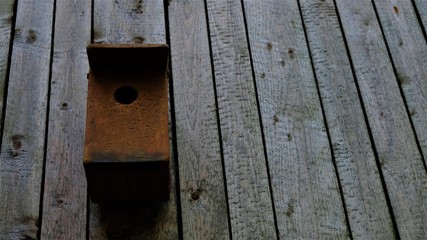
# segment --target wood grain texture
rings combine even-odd
[[[1,147],[0,164],[0,239],[36,239],[39,228],[39,212],[45,140],[47,94],[48,88],[50,64],[53,5],[53,0],[44,0],[39,2],[28,1],[19,1],[17,8],[17,14],[13,44],[6,108],[6,114]]]
[[[276,234],[268,175],[256,98],[256,94],[252,72],[241,3],[240,1],[229,0],[219,1],[208,0],[207,4],[214,72],[215,76],[220,125],[222,137],[222,142],[226,175],[232,237],[236,239],[276,239]]]
[[[419,15],[420,20],[421,20],[420,24],[423,26],[424,30],[427,30],[427,1],[423,0],[413,0],[414,6],[417,11]]]
[[[402,239],[423,239],[427,234],[427,185],[427,175],[423,165],[421,155],[417,147],[415,139],[397,82],[382,35],[371,1],[336,1],[351,56],[356,76],[372,133],[379,160],[382,167],[382,171],[399,233]]]
[[[350,63],[333,1],[329,0],[323,1],[301,0],[300,2],[313,62],[326,118],[337,168],[339,174],[353,239],[391,239],[395,238],[392,222],[376,162],[362,108],[359,98]]]
[[[54,44],[53,51],[51,84],[47,147],[45,170],[45,179],[41,233],[41,239],[86,239],[86,217],[87,211],[86,180],[83,169],[82,162],[83,145],[85,124],[88,64],[86,53],[86,46],[90,43],[91,25],[91,6],[90,1],[81,0],[75,1],[57,0],[56,4]]]
[[[90,207],[89,232],[89,239],[178,239],[178,231],[176,202],[175,175],[174,171],[175,167],[173,158],[171,153],[170,167],[171,183],[169,202],[137,205],[138,206],[116,206],[95,204],[91,203]],[[151,0],[137,0],[115,1],[111,0],[107,1],[95,0],[94,7],[94,42],[99,43],[166,43],[165,20],[163,1]]]
[[[115,0],[94,0],[95,11],[94,12],[94,43],[166,43],[165,32],[165,22],[163,5],[163,1],[147,0],[127,0],[123,1]]]
[[[177,145],[181,194],[181,201],[183,232],[183,239],[229,239],[229,234],[227,204],[223,175],[215,99],[211,65],[205,8],[204,1],[172,1],[169,6],[169,28],[171,41],[172,65]]]
[[[11,38],[14,16],[14,8],[15,0],[4,0],[0,2],[0,112],[2,112],[4,103],[3,103],[5,91],[5,84],[7,80],[7,76],[9,60]]]
[[[338,181],[334,168],[319,98],[312,69],[297,1],[253,1],[249,0],[244,2],[247,24],[260,105],[274,198],[280,237],[284,239],[345,239],[349,237],[344,211],[340,196]]]
[[[392,58],[396,71],[396,77],[402,89],[406,102],[415,130],[415,132],[420,144],[421,150],[425,160],[427,157],[427,82],[427,44],[423,34],[415,12],[410,0],[396,1],[398,0],[374,0],[377,11]]]
[[[167,202],[159,202],[139,204],[125,204],[119,205],[97,204],[90,202],[89,209],[89,239],[126,239],[169,240],[174,240],[179,239],[178,233],[177,212],[176,187],[174,171],[176,167],[173,160],[171,151],[170,174],[170,200]],[[170,133],[170,138],[172,137]]]

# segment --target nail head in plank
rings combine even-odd
[[[355,72],[378,156],[390,201],[400,237],[404,239],[415,238],[422,238],[427,235],[427,189],[427,175],[423,165],[421,155],[418,149],[405,107],[387,50],[371,1],[336,1]]]
[[[184,239],[229,239],[228,215],[221,157],[220,142],[213,81],[210,57],[205,7],[203,1],[171,1],[169,7],[169,25],[171,42],[172,66],[175,114],[181,195],[182,222]]]
[[[175,180],[173,155],[170,155],[170,171],[171,181],[170,200],[166,203],[155,204],[156,208],[150,205],[142,205],[134,206],[132,211],[126,210],[126,207],[116,209],[111,206],[103,206],[91,203],[90,207],[89,226],[89,239],[104,239],[108,237],[120,236],[124,238],[128,237],[132,237],[140,239],[178,239],[178,231]],[[93,28],[94,34],[94,42],[111,44],[114,43],[166,43],[165,20],[163,1],[151,0],[138,1],[128,0],[114,1],[94,0],[94,24]],[[156,218],[147,218],[148,213],[153,213]],[[151,211],[152,207],[157,210]]]
[[[47,96],[48,88],[51,54],[51,39],[53,11],[53,0],[42,0],[37,2],[23,1],[18,1],[17,13],[13,43],[8,89],[8,96],[6,104],[6,113],[1,147],[0,166],[0,239],[21,239],[29,237],[36,240],[39,229],[39,213],[45,142]]]
[[[87,81],[86,76],[89,70],[86,52],[86,46],[90,42],[91,26],[91,2],[84,0],[75,1],[57,0],[56,5],[53,52],[50,94],[50,100],[45,172],[42,219],[41,226],[41,239],[86,239],[87,195],[86,179],[82,164],[82,158],[86,110]]]
[[[256,94],[249,53],[244,24],[243,10],[240,1],[218,1],[208,0],[207,5],[214,73],[215,77],[221,134],[227,185],[232,237],[244,239],[255,238],[273,239],[277,238],[274,219],[274,215],[263,143],[259,116],[257,107]]]
[[[391,218],[376,161],[362,107],[358,94],[343,36],[340,27],[333,0],[319,1],[302,0],[300,2],[315,71],[322,100],[336,164],[339,174],[353,239],[394,239],[395,235]]]
[[[163,1],[153,0],[118,0],[94,0],[94,41],[96,43],[166,43],[166,33]]]
[[[427,82],[425,80],[427,77],[427,44],[423,34],[415,12],[410,0],[392,1],[376,0],[375,4],[384,34],[389,48],[396,73],[396,77],[403,92],[411,119],[425,160],[427,156]]]
[[[313,73],[297,1],[244,1],[247,24],[263,125],[276,211],[280,238],[296,239],[300,238],[311,239],[324,239],[329,238],[346,239],[350,237],[346,223],[344,209],[341,200],[338,182],[333,163],[328,139],[320,102]]]

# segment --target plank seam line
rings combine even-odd
[[[379,15],[377,9],[377,7],[374,1],[372,1],[372,5],[379,25],[381,32],[382,38],[387,50],[387,54],[393,69],[393,72],[396,80],[398,84],[399,91],[404,104],[404,105],[410,124],[416,142],[417,148],[422,160],[423,166],[426,172],[427,172],[427,168],[426,163],[420,143],[417,134],[410,112],[401,84],[399,83],[397,79],[398,73],[392,56],[391,53],[390,47],[386,38]],[[422,28],[421,25],[420,28]]]
[[[169,46],[168,53],[169,51],[168,66],[169,88],[170,119],[171,120],[172,142],[172,152],[175,165],[173,170],[175,177],[176,204],[177,216],[176,215],[177,221],[178,233],[179,239],[183,240],[183,224],[182,219],[181,196],[181,192],[179,171],[178,148],[177,143],[176,122],[175,101],[174,97],[172,61],[170,31],[168,2],[165,0],[163,3],[164,9],[165,25],[166,37],[167,45]]]
[[[268,158],[267,149],[263,124],[260,104],[257,86],[256,81],[256,77],[254,67],[251,47],[247,22],[246,13],[243,0],[241,0],[241,4],[242,12],[244,23],[244,28],[246,36],[247,44],[249,55],[252,76],[253,80],[253,84],[256,97],[256,103],[259,121],[260,123],[260,128],[262,140],[263,150],[268,179],[268,183],[272,208],[274,222],[276,237],[276,239],[280,239],[279,227],[278,226],[277,216],[274,198],[272,183],[271,179],[270,168]]]
[[[46,110],[45,127],[44,146],[42,174],[40,197],[39,216],[39,224],[37,234],[37,238],[41,240],[41,232],[43,220],[43,205],[44,197],[46,170],[47,153],[48,145],[47,147],[48,140],[49,126],[50,104],[51,87],[52,77],[52,69],[53,61],[54,47],[55,33],[56,11],[56,5],[57,1],[53,0],[52,18],[51,35],[51,40],[50,44],[51,44],[50,54],[49,73],[48,79],[47,94]]]
[[[219,111],[218,96],[216,86],[217,86],[216,81],[215,71],[214,60],[212,52],[212,47],[211,34],[209,20],[209,14],[207,3],[208,0],[204,0],[205,13],[207,30],[208,37],[209,51],[211,70],[212,81],[214,93],[217,123],[218,135],[219,139],[220,153],[222,166],[223,178],[224,189],[226,201],[227,215],[229,235],[230,240],[233,240],[232,229],[230,211],[227,183],[224,154],[223,145],[222,140],[223,142],[220,120]]]
[[[11,70],[11,63],[13,51],[13,45],[15,34],[15,27],[16,23],[17,13],[18,0],[14,0],[13,10],[13,14],[11,28],[9,47],[8,59],[7,66],[7,70],[5,78],[4,89],[2,112],[1,121],[0,125],[2,130],[0,141],[0,145],[1,147],[4,131],[4,125],[6,116],[7,100],[8,95],[9,79]]]
[[[387,187],[385,180],[379,160],[378,153],[375,144],[369,121],[366,110],[364,100],[363,100],[359,84],[354,65],[354,62],[352,58],[343,26],[340,15],[337,5],[336,0],[333,0],[333,2],[337,16],[342,36],[343,36],[344,43],[346,50],[347,55],[350,62],[350,65],[357,92],[360,103],[362,107],[362,110],[370,141],[376,162],[377,167],[380,177],[384,192],[392,223],[396,238],[400,240],[400,236],[398,230],[397,225]]]
[[[420,25],[420,27],[424,37],[424,39],[426,42],[427,44],[427,35],[425,26],[422,20],[421,15],[419,11],[416,2],[415,4],[415,0],[411,0],[412,6],[416,15],[418,21]]]
[[[341,184],[341,180],[335,157],[334,151],[332,146],[332,142],[330,134],[329,127],[326,117],[324,106],[321,95],[318,80],[319,82],[315,69],[312,54],[310,46],[307,35],[307,31],[303,16],[301,7],[300,0],[297,0],[298,7],[301,21],[304,33],[304,37],[306,42],[307,49],[309,54],[310,63],[316,87],[317,94],[321,109],[323,121],[324,126],[325,126],[331,157],[339,189],[341,201],[343,205],[342,206],[344,212],[346,224],[348,228],[347,232],[350,238],[353,239],[353,235],[352,232],[349,218],[346,206],[346,203],[343,191],[343,188]]]

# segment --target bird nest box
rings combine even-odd
[[[120,202],[163,201],[169,200],[169,162],[170,156],[168,122],[168,80],[167,76],[168,54],[168,46],[160,44],[90,44],[87,49],[90,68],[88,79],[87,113],[83,163],[87,178],[89,194],[93,202],[111,203]]]

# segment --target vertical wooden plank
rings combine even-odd
[[[280,237],[286,239],[344,239],[349,238],[338,182],[334,167],[318,94],[307,47],[297,0],[285,1],[255,1],[249,0],[244,2],[248,30],[263,125],[273,191]]]
[[[2,0],[0,3],[0,112],[2,112],[4,103],[3,102],[5,90],[5,86],[8,69],[10,48],[11,35],[13,24],[14,12],[14,8],[15,0]]]
[[[268,239],[276,239],[276,232],[268,176],[256,99],[256,93],[254,85],[241,2],[236,0],[226,0],[218,1],[208,0],[207,4],[214,71],[216,86],[220,125],[222,137],[222,142],[226,175],[232,237],[238,239],[249,239],[253,238]]]
[[[178,239],[178,231],[176,201],[176,197],[174,165],[174,161],[172,157],[170,163],[171,179],[170,198],[169,202],[124,206],[115,206],[92,204],[90,206],[90,216],[89,223],[90,239]],[[95,0],[94,5],[94,41],[97,43],[166,43],[165,19],[163,1],[151,0],[133,0],[119,1],[111,0],[107,1],[99,0]]]
[[[424,80],[427,76],[427,44],[422,32],[422,29],[419,23],[415,12],[410,0],[396,1],[398,0],[377,0],[374,1],[392,58],[396,71],[396,77],[402,89],[415,130],[416,135],[419,141],[424,158],[427,159],[427,81]]]
[[[423,165],[421,155],[417,147],[415,139],[393,70],[382,35],[371,1],[365,0],[356,2],[348,0],[346,1],[336,1],[355,72],[379,159],[399,233],[402,239],[423,239],[427,234],[427,187],[427,175]]]
[[[45,140],[47,93],[48,87],[50,63],[53,4],[53,0],[31,1],[22,0],[18,3],[9,80],[8,95],[6,106],[6,114],[1,147],[0,164],[0,239],[35,239],[39,228],[39,211]]]
[[[56,6],[52,68],[47,147],[45,170],[45,182],[43,203],[41,239],[86,239],[86,211],[87,207],[86,190],[86,180],[82,165],[82,157],[86,107],[87,80],[88,66],[86,51],[86,46],[90,43],[91,25],[91,2],[83,0],[78,1],[56,0]]]
[[[393,225],[389,211],[371,143],[360,100],[358,94],[346,48],[333,1],[329,0],[324,1],[300,0],[302,14],[306,29],[310,49],[326,118],[337,168],[340,178],[353,239],[395,239]]]
[[[94,41],[97,43],[143,43],[166,43],[164,7],[162,1],[146,0],[125,0],[127,1],[109,0],[105,1],[101,0],[95,0],[94,23]]]
[[[177,136],[177,145],[181,194],[181,201],[183,232],[184,239],[229,239],[227,202],[224,186],[223,169],[221,157],[213,79],[212,74],[206,18],[204,1],[171,1],[169,7],[169,24],[171,43],[176,128]]]

